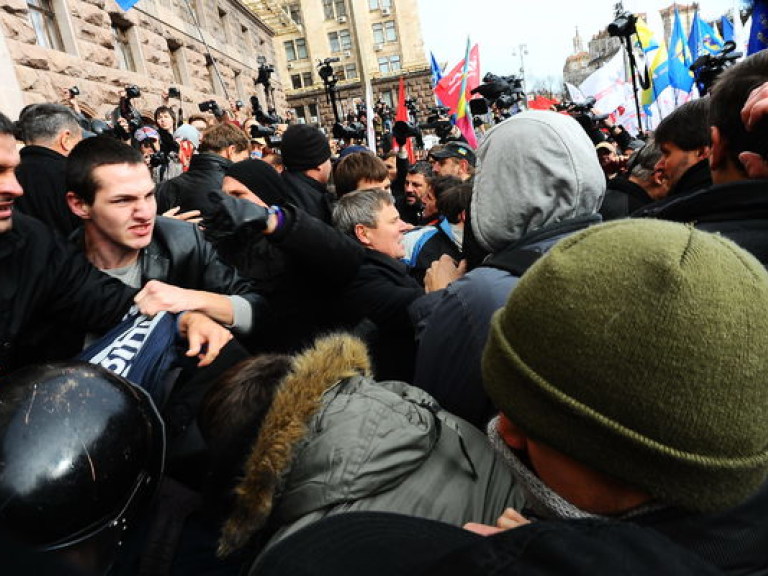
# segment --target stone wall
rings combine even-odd
[[[86,114],[103,118],[114,108],[124,87],[133,84],[140,86],[142,97],[134,102],[143,115],[149,116],[161,102],[161,93],[172,85],[181,90],[185,115],[197,112],[197,103],[211,98],[226,106],[224,92],[216,81],[212,82],[205,49],[183,4],[175,0],[141,0],[135,8],[124,13],[112,0],[55,0],[57,18],[65,40],[66,51],[50,50],[37,45],[35,32],[29,21],[26,1],[22,0],[0,0],[0,33],[4,34],[24,104],[59,100],[63,89],[77,85],[81,93],[80,99]],[[219,0],[215,2],[198,1],[202,31],[217,63],[230,98],[247,100],[253,94],[258,94],[264,104],[263,88],[254,86],[253,79],[257,77],[257,56],[263,56],[271,63],[275,58],[271,31],[237,0]],[[137,72],[118,70],[111,28],[113,18],[132,26],[132,46]],[[169,45],[177,47],[184,81],[180,83],[173,78]],[[278,77],[272,77],[279,112],[285,109],[285,97]],[[227,34],[221,31],[219,7],[227,13]],[[6,108],[7,114],[16,115],[19,111]],[[170,101],[175,108],[179,101]]]

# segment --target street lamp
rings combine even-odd
[[[526,80],[524,62],[524,56],[529,54],[526,43],[520,43],[516,49],[513,49],[512,54],[513,58],[519,54],[520,58],[520,74],[522,81],[524,92],[526,88]]]

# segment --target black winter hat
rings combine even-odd
[[[303,124],[296,124],[288,127],[283,135],[280,147],[284,165],[290,171],[300,171],[314,168],[322,164],[331,157],[331,151],[329,143],[325,135],[319,129]]]
[[[233,164],[226,170],[225,175],[236,179],[268,205],[282,205],[287,195],[285,186],[279,174],[270,164],[259,159],[248,159]]]

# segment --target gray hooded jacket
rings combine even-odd
[[[569,116],[553,112],[529,111],[514,116],[490,130],[477,153],[480,164],[475,180],[471,205],[471,228],[479,244],[493,255],[512,248],[544,253],[559,239],[576,230],[601,220],[597,214],[606,189],[605,179],[591,141],[579,124]],[[494,410],[482,387],[480,363],[492,313],[503,305],[519,278],[503,270],[481,266],[449,285],[447,289],[424,296],[411,305],[411,315],[416,327],[419,343],[414,384],[432,394],[443,407],[479,426],[484,426]]]

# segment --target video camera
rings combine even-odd
[[[726,41],[720,53],[715,55],[705,54],[698,57],[689,68],[694,74],[695,81],[699,90],[700,96],[706,95],[717,78],[725,69],[731,66],[742,56],[741,52],[735,51],[737,45],[732,41]]]
[[[272,126],[265,126],[258,124],[254,124],[250,126],[250,134],[251,138],[264,138],[267,144],[271,148],[279,148],[281,144],[282,140],[281,136],[276,134],[276,129]]]
[[[489,105],[497,111],[496,122],[507,118],[511,115],[509,111],[514,105],[525,100],[526,96],[522,86],[522,78],[515,75],[499,76],[488,72],[483,78],[483,83],[472,90],[471,94],[481,94],[488,106],[480,106],[476,103],[471,104],[478,99],[470,100],[473,115],[487,113]]]
[[[339,122],[335,122],[332,128],[333,137],[348,142],[353,139],[360,140],[364,140],[366,137],[366,126],[359,122],[352,122],[347,125],[345,125]]]
[[[215,100],[209,100],[199,103],[198,106],[200,112],[211,112],[216,118],[220,118],[224,116],[225,112]]]
[[[565,102],[558,105],[558,109],[564,111],[576,120],[582,127],[593,142],[593,143],[598,144],[606,139],[605,135],[599,130],[599,123],[609,118],[609,114],[596,114],[592,111],[597,99],[591,96],[582,102]]]
[[[329,86],[334,86],[338,81],[338,77],[336,77],[332,64],[340,61],[340,57],[330,57],[318,62],[318,73],[325,84]]]
[[[142,126],[143,122],[141,115],[137,108],[132,105],[132,100],[141,96],[140,89],[135,85],[130,85],[125,88],[125,95],[120,97],[118,107],[112,112],[113,132],[116,137],[122,140],[126,140],[132,137],[135,132]],[[125,119],[129,125],[127,130],[118,122],[119,118]]]
[[[637,19],[635,15],[625,11],[618,12],[615,19],[612,23],[608,25],[607,29],[610,36],[623,37],[630,36],[636,32],[636,25]]]
[[[253,114],[257,121],[262,124],[271,125],[281,123],[282,119],[276,114],[275,110],[270,109],[267,114],[264,111],[257,96],[250,96],[250,102]]]

